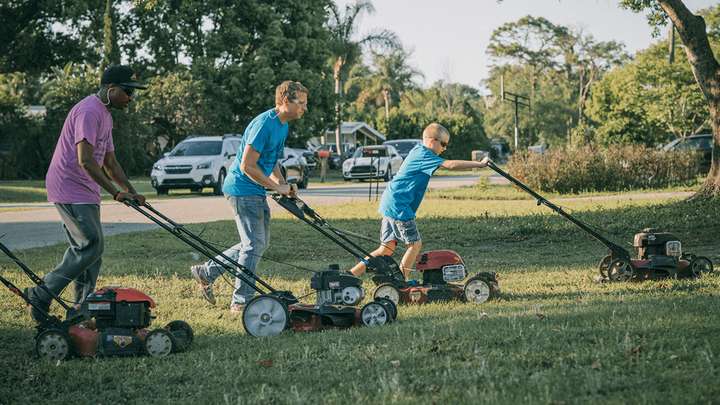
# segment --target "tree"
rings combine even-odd
[[[469,86],[455,83],[444,83],[440,81],[435,83],[429,89],[418,89],[407,91],[403,96],[398,107],[391,107],[389,116],[387,131],[390,139],[403,138],[419,138],[427,125],[433,122],[438,122],[446,127],[450,131],[451,137],[450,145],[444,155],[446,158],[461,159],[469,159],[472,150],[481,149],[487,150],[488,142],[483,127],[483,115],[474,107],[480,98],[477,90]]]
[[[21,72],[32,75],[49,72],[52,66],[61,66],[71,61],[81,60],[85,48],[80,40],[67,33],[53,30],[53,24],[62,19],[67,1],[36,0],[34,1],[20,1],[0,2],[0,61],[0,73]]]
[[[526,16],[517,21],[504,24],[493,32],[487,52],[495,61],[487,83],[497,98],[501,97],[500,82],[504,77],[505,89],[516,93],[529,95],[530,107],[526,113],[520,115],[520,127],[525,129],[523,136],[524,143],[531,144],[537,141],[555,144],[569,142],[582,143],[586,142],[584,130],[585,105],[595,81],[612,67],[624,62],[628,57],[621,43],[596,41],[593,37],[553,23],[541,17]],[[500,103],[487,111],[487,123],[489,132],[502,136],[513,132],[510,127],[514,125],[514,110],[510,104]],[[572,138],[573,132],[584,135]]]
[[[621,0],[621,6],[636,11],[649,11],[649,19],[653,24],[668,18],[675,27],[685,47],[685,51],[694,76],[707,103],[709,112],[711,126],[714,136],[714,143],[712,155],[712,163],[707,177],[703,185],[696,195],[697,198],[716,197],[720,195],[720,65],[714,55],[710,44],[705,20],[701,15],[693,14],[681,0]]]
[[[401,49],[399,49],[386,54],[373,53],[373,67],[364,75],[356,75],[349,78],[346,87],[358,86],[359,90],[355,102],[361,109],[370,101],[376,106],[383,106],[385,126],[389,117],[389,110],[392,102],[399,103],[402,96],[406,91],[417,88],[414,79],[423,75],[408,64],[408,53]]]
[[[374,8],[370,0],[357,0],[353,3],[345,6],[344,14],[340,12],[334,2],[329,3],[330,15],[328,25],[330,36],[330,48],[336,99],[335,108],[336,144],[339,148],[342,143],[341,134],[342,112],[344,100],[343,95],[343,88],[348,72],[361,58],[364,47],[380,49],[394,49],[399,47],[399,41],[393,32],[386,30],[375,31],[358,39],[354,38],[360,18],[365,13],[370,14],[374,12]]]

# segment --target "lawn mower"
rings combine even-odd
[[[422,253],[416,264],[416,270],[422,273],[422,282],[418,286],[407,282],[396,261],[390,256],[371,257],[370,253],[350,238],[372,240],[367,237],[333,227],[303,201],[296,197],[292,198],[275,194],[273,199],[293,215],[309,225],[338,245],[358,260],[365,262],[368,271],[373,274],[372,280],[376,286],[373,295],[374,299],[385,298],[396,304],[416,304],[452,300],[459,300],[479,304],[499,295],[499,289],[496,273],[482,272],[471,276],[467,273],[465,264],[459,254],[451,250],[435,250]]]
[[[556,212],[589,234],[608,248],[609,252],[599,263],[599,274],[598,281],[637,281],[653,279],[676,278],[694,278],[699,277],[703,274],[713,272],[713,265],[709,258],[682,252],[682,245],[679,239],[670,233],[651,228],[647,228],[634,235],[633,246],[636,252],[636,257],[632,258],[630,253],[622,247],[608,240],[586,224],[580,221],[543,197],[509,174],[490,162],[488,166],[493,170],[535,198],[538,206],[542,204]]]
[[[386,299],[376,299],[358,308],[358,304],[365,298],[362,282],[359,278],[340,272],[338,265],[331,265],[326,269],[314,272],[310,285],[316,295],[315,305],[302,303],[289,291],[277,290],[241,264],[226,255],[210,243],[158,211],[148,203],[140,204],[132,200],[125,203],[202,254],[222,267],[229,274],[251,285],[259,294],[245,305],[242,315],[243,326],[247,334],[258,337],[276,336],[288,328],[297,331],[315,331],[332,328],[344,328],[361,325],[374,326],[389,324],[397,318],[397,309],[391,301]],[[251,280],[255,281],[258,285],[252,284]]]
[[[154,317],[150,310],[156,306],[152,298],[133,288],[104,287],[90,294],[77,309],[69,305],[45,286],[43,281],[23,263],[4,245],[0,242],[0,249],[17,264],[32,281],[46,292],[66,310],[65,321],[50,314],[30,300],[26,290],[22,291],[1,275],[0,280],[8,289],[42,314],[35,338],[35,354],[40,358],[54,361],[67,359],[72,356],[85,357],[149,355],[153,357],[163,357],[171,353],[181,352],[187,349],[193,341],[193,330],[186,322],[177,320],[169,323],[163,328],[148,329]]]

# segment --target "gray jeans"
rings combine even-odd
[[[270,234],[269,230],[270,210],[265,196],[226,196],[233,210],[238,233],[241,241],[222,253],[245,267],[254,273],[258,263],[263,253],[268,247]],[[253,287],[256,282],[247,283],[236,277],[234,291],[231,304],[243,304],[252,299],[255,293]],[[213,282],[224,272],[224,268],[213,260],[206,262],[207,273],[206,277],[209,282]],[[217,256],[216,260],[227,263],[222,257]]]
[[[44,276],[44,283],[50,291],[59,296],[70,282],[74,280],[74,302],[81,303],[95,288],[102,261],[101,257],[104,249],[104,241],[100,219],[100,206],[96,204],[62,204],[56,203],[55,205],[61,217],[67,239],[70,245],[65,252],[62,261],[49,273]],[[41,303],[49,304],[52,298],[44,289],[35,287],[31,291],[31,298]]]

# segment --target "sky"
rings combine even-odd
[[[375,14],[364,15],[359,24],[358,37],[378,29],[388,29],[395,32],[406,49],[412,52],[410,64],[425,75],[422,84],[429,85],[438,80],[457,82],[483,89],[482,80],[487,77],[490,61],[486,51],[493,30],[505,23],[515,21],[526,15],[545,18],[554,23],[579,29],[601,41],[615,40],[624,43],[631,54],[645,48],[658,39],[652,37],[652,29],[647,23],[645,16],[619,7],[617,0],[505,0],[499,3],[495,0],[373,0]],[[718,0],[684,0],[685,4],[694,11],[718,4]],[[341,10],[352,0],[335,0]],[[667,36],[667,28],[660,35]]]

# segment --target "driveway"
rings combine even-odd
[[[50,245],[66,241],[62,229],[59,216],[55,208],[50,203],[28,203],[26,204],[0,204],[0,208],[15,208],[19,209],[0,213],[0,242],[14,250]],[[200,196],[196,197],[154,200],[150,199],[151,204],[161,212],[179,223],[201,223],[231,219],[232,214],[224,197]],[[367,182],[328,186],[316,183],[300,193],[301,197],[312,206],[329,205],[352,201],[361,201],[376,200],[385,188],[385,183],[371,183]],[[102,203],[101,218],[105,235],[111,235],[155,229],[157,225],[125,205],[112,201]],[[429,188],[436,189],[457,187],[475,184],[477,176],[432,177]],[[276,203],[270,203],[271,210],[283,210]]]

